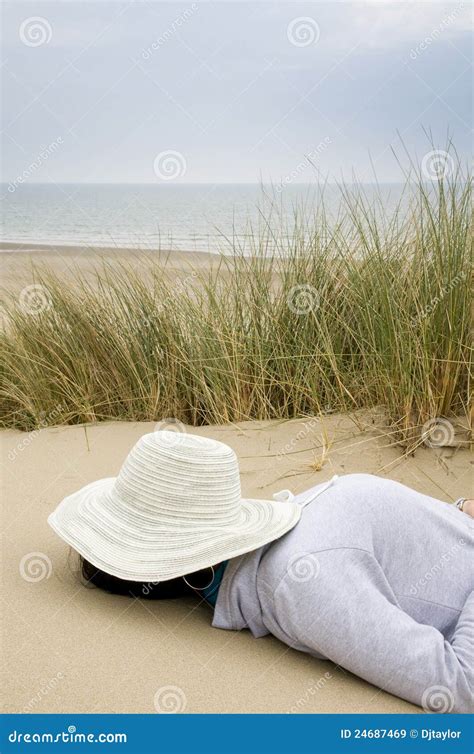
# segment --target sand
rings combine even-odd
[[[154,700],[170,687],[180,710],[190,712],[292,712],[349,713],[418,712],[418,708],[384,692],[334,666],[290,649],[272,637],[254,640],[248,632],[226,632],[211,628],[211,608],[192,599],[154,603],[108,595],[81,585],[75,572],[76,561],[48,526],[45,519],[64,496],[95,479],[116,474],[126,454],[140,435],[153,429],[154,423],[118,423],[45,429],[27,434],[11,430],[0,432],[3,461],[3,604],[4,712],[155,712]],[[223,440],[235,448],[241,464],[243,493],[248,497],[267,497],[283,487],[299,492],[337,473],[364,471],[388,476],[441,499],[452,500],[467,492],[470,464],[465,441],[457,449],[420,448],[414,457],[405,458],[380,429],[384,418],[375,412],[361,412],[354,416],[330,416],[321,421],[257,422],[189,430]],[[218,263],[218,257],[209,254],[78,247],[0,244],[0,271],[3,287],[15,296],[34,280],[32,265],[45,265],[73,285],[78,270],[92,280],[96,264],[118,261],[134,267],[143,277],[157,262],[175,275],[183,275],[190,265],[205,270]],[[333,442],[327,454],[322,453],[323,436]]]
[[[219,255],[202,252],[127,249],[123,248],[52,245],[40,244],[17,244],[0,242],[0,273],[1,287],[16,295],[26,286],[34,282],[33,268],[46,268],[65,280],[69,284],[73,284],[79,271],[88,281],[93,281],[94,270],[105,264],[116,264],[125,265],[146,279],[150,270],[158,265],[166,269],[170,276],[185,274],[191,271],[206,271],[219,266]]]
[[[418,712],[418,708],[380,690],[325,661],[319,661],[286,647],[271,636],[256,640],[247,631],[229,632],[211,628],[211,608],[192,600],[149,603],[87,589],[77,581],[67,548],[48,527],[46,517],[63,497],[92,480],[116,474],[131,445],[144,433],[153,429],[153,423],[118,423],[45,429],[29,434],[11,430],[0,432],[4,464],[3,503],[4,662],[3,711],[52,713],[67,712],[154,713],[154,701],[170,686],[181,710],[193,713],[212,712],[393,713]],[[190,430],[228,442],[237,452],[241,466],[243,491],[246,496],[267,497],[283,487],[298,492],[329,478],[334,474],[364,471],[388,476],[441,499],[452,500],[467,492],[470,468],[468,450],[420,448],[414,457],[405,458],[376,427],[382,420],[376,413],[325,417],[324,428],[319,421],[257,422]],[[309,468],[315,459],[320,466],[322,430],[333,442],[320,471]],[[33,554],[41,561],[43,568],[27,570]]]

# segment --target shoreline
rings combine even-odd
[[[70,244],[59,242],[48,243],[42,242],[20,242],[0,241],[0,254],[17,254],[40,253],[53,255],[54,254],[80,254],[84,253],[101,255],[112,254],[143,254],[156,255],[160,257],[173,255],[187,255],[201,257],[212,258],[221,256],[220,252],[208,252],[200,250],[182,249],[171,249],[124,246],[109,246],[82,244],[80,243]]]

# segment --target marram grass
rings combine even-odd
[[[42,269],[35,272],[39,298],[32,310],[17,298],[7,301],[5,325],[1,334],[1,374],[0,421],[3,426],[29,430],[50,424],[93,422],[114,419],[159,421],[169,417],[194,425],[256,419],[289,418],[384,405],[389,422],[404,441],[415,445],[427,420],[468,412],[472,350],[470,342],[471,183],[458,166],[451,176],[429,185],[419,180],[409,200],[389,215],[365,197],[362,188],[342,187],[339,215],[329,222],[323,200],[311,221],[295,212],[293,229],[277,234],[273,218],[251,233],[252,256],[246,256],[233,240],[232,256],[222,257],[217,271],[185,270],[176,284],[157,263],[146,280],[123,265],[102,265],[95,280],[83,278],[66,287],[63,280]]]

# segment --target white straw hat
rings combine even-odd
[[[117,477],[102,479],[88,485],[64,499],[49,517],[48,522],[59,536],[95,566],[112,575],[131,581],[163,581],[186,575],[255,549],[280,537],[297,523],[301,514],[301,507],[295,503],[241,498],[240,478],[237,459],[233,450],[221,442],[191,434],[168,431],[158,431],[141,437],[127,457]]]

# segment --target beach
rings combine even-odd
[[[0,270],[6,299],[2,333],[5,385],[1,402],[3,478],[5,633],[5,712],[155,712],[157,695],[170,692],[182,713],[417,713],[420,709],[333,665],[288,648],[271,636],[256,640],[247,631],[229,632],[212,628],[210,608],[191,599],[157,602],[113,596],[80,584],[75,557],[47,525],[47,518],[64,496],[97,479],[116,475],[129,450],[142,434],[164,428],[220,439],[235,450],[241,466],[243,496],[269,499],[282,488],[297,493],[337,475],[366,472],[397,480],[421,492],[451,503],[468,493],[471,436],[467,397],[470,353],[467,338],[469,220],[463,208],[452,219],[445,193],[426,207],[427,218],[442,215],[454,223],[459,243],[449,257],[452,229],[445,223],[442,240],[425,217],[405,220],[414,242],[401,265],[397,238],[387,241],[382,257],[369,229],[360,238],[360,253],[350,256],[345,230],[327,242],[320,228],[309,247],[304,233],[295,236],[285,254],[223,257],[206,252],[3,242],[0,247]]]
[[[32,744],[114,743],[136,754],[163,752],[330,752],[423,746],[424,733],[449,728],[468,741],[463,714],[472,696],[465,659],[472,650],[466,632],[472,589],[468,535],[473,514],[472,182],[472,20],[464,4],[349,3],[264,3],[76,2],[31,3],[4,3],[0,260],[0,408],[3,712],[7,714],[5,747]],[[172,432],[185,437],[178,450]],[[94,489],[113,490],[96,499]]]
[[[4,551],[4,657],[7,673],[3,695],[5,712],[86,712],[153,713],[156,691],[168,685],[180,690],[186,712],[317,713],[418,713],[418,708],[366,683],[335,665],[289,649],[271,636],[256,640],[247,631],[229,632],[211,628],[211,609],[193,600],[150,602],[109,595],[82,586],[74,572],[77,562],[47,524],[46,518],[64,496],[98,478],[116,475],[129,449],[143,433],[154,431],[155,423],[118,422],[87,426],[53,427],[28,433],[11,430],[2,431]],[[270,498],[273,493],[286,487],[296,493],[338,474],[369,472],[391,477],[427,494],[450,502],[467,492],[471,464],[467,447],[436,449],[421,446],[415,456],[405,457],[380,427],[381,415],[361,412],[351,417],[335,415],[319,420],[280,422],[245,422],[230,426],[186,427],[186,431],[222,440],[238,453],[244,496]],[[324,452],[325,437],[332,442],[328,453]]]
[[[218,265],[218,255],[196,251],[156,250],[152,251],[143,249],[107,247],[98,247],[75,245],[16,243],[0,242],[0,277],[2,288],[17,295],[23,288],[34,282],[33,268],[47,268],[70,284],[77,280],[78,273],[84,275],[89,281],[94,279],[96,269],[106,264],[123,264],[135,270],[145,279],[150,271],[157,265],[166,268],[170,274],[178,275],[188,270],[190,265],[197,270],[205,270]]]

